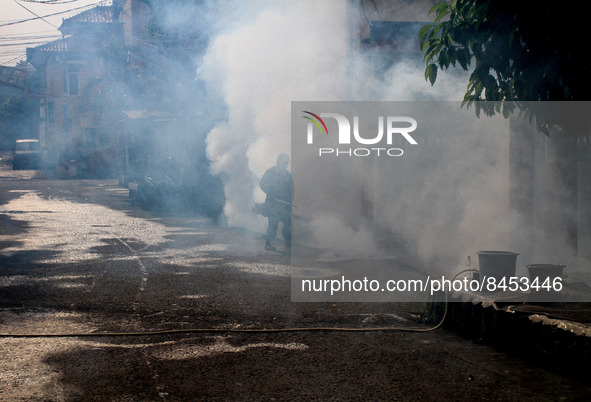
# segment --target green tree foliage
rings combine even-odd
[[[15,82],[16,85],[22,86],[22,94],[16,95],[12,97],[7,101],[0,105],[0,148],[9,149],[14,146],[15,140],[19,138],[38,138],[39,110],[39,98],[30,95],[39,94],[42,92],[42,84],[40,79],[31,65],[21,60],[16,67],[28,71],[24,81]],[[28,92],[24,93],[26,87]]]
[[[12,98],[0,107],[0,137],[2,140],[0,143],[5,147],[14,146],[15,140],[19,138],[37,138],[38,134],[39,114],[39,99],[28,98],[23,95],[19,95]]]
[[[583,9],[545,0],[533,2],[526,0],[454,0],[437,3],[431,10],[435,17],[434,22],[424,27],[419,33],[420,43],[426,62],[425,77],[432,85],[436,81],[438,71],[458,66],[471,73],[464,98],[464,105],[474,105],[477,115],[483,112],[487,115],[502,113],[506,118],[516,109],[521,110],[530,121],[535,120],[539,130],[547,134],[552,127],[557,125],[574,134],[587,131],[591,117],[581,118],[580,110],[563,110],[554,106],[551,112],[542,101],[578,101],[588,99],[591,87],[590,70],[585,43],[588,18]]]

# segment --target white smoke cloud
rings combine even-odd
[[[240,17],[213,38],[198,73],[207,83],[210,94],[216,94],[227,107],[227,119],[215,127],[208,136],[208,156],[213,162],[214,171],[225,177],[227,202],[225,212],[231,225],[264,231],[265,220],[250,211],[254,202],[263,198],[257,184],[265,170],[274,164],[278,153],[290,151],[290,101],[357,100],[462,100],[468,73],[456,71],[440,72],[436,85],[432,87],[424,78],[424,66],[406,62],[398,63],[379,78],[371,74],[372,66],[351,47],[349,2],[304,0],[282,4],[258,2],[254,8],[242,5]],[[483,179],[473,176],[464,183],[457,183],[457,195],[438,198],[442,184],[436,177],[421,178],[421,185],[407,188],[405,193],[395,192],[396,201],[390,205],[380,202],[379,227],[387,226],[400,233],[424,260],[430,262],[443,258],[462,260],[469,251],[477,251],[474,247],[496,244],[506,233],[502,216],[506,202],[500,203],[489,197],[501,188],[509,188],[504,170],[484,173]],[[340,253],[376,252],[376,235],[369,230],[374,224],[364,225],[365,216],[336,216],[319,209],[314,219],[307,222],[312,233],[311,239],[317,246],[338,249]],[[393,196],[386,190],[396,180],[388,171],[369,179],[361,177],[354,184],[364,183],[366,193],[381,197]],[[448,175],[465,174],[482,162],[476,150],[463,147],[456,156],[449,156],[451,163],[463,157],[463,163],[448,167]],[[330,195],[340,203],[357,202],[337,194]],[[488,186],[488,192],[481,192],[483,182]],[[482,227],[489,229],[480,237]]]
[[[258,6],[243,11],[243,20],[234,29],[222,33],[213,40],[199,73],[213,92],[220,95],[228,109],[227,121],[217,126],[208,136],[208,156],[213,162],[213,169],[226,177],[227,204],[225,212],[231,225],[244,226],[260,225],[260,217],[253,216],[250,210],[258,193],[258,180],[267,168],[274,165],[278,153],[290,151],[290,101],[303,99],[318,100],[343,98],[345,86],[345,67],[341,60],[346,60],[347,48],[346,10],[344,1],[302,1],[289,4]]]

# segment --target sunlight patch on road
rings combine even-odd
[[[78,204],[64,199],[43,199],[33,192],[27,192],[20,197],[0,206],[0,213],[6,214],[16,221],[26,221],[29,225],[26,233],[10,239],[21,244],[17,246],[4,248],[1,253],[9,255],[13,252],[36,251],[40,254],[47,252],[38,262],[47,263],[65,263],[96,259],[97,253],[93,252],[93,248],[99,249],[105,245],[102,239],[109,238],[121,238],[134,239],[147,245],[155,245],[170,242],[165,238],[168,233],[166,227],[162,224],[140,218],[133,217],[123,212],[92,204]],[[52,214],[42,213],[38,211],[52,211]],[[92,233],[88,231],[88,227],[95,229]],[[11,213],[16,210],[22,213]]]
[[[88,284],[72,282],[75,281],[93,278],[88,275],[68,275],[60,276],[38,277],[34,277],[23,275],[15,275],[13,276],[0,276],[0,287],[30,285],[31,283],[44,282],[59,282],[54,286],[59,287],[81,287],[86,286]]]
[[[194,268],[198,269],[203,268],[219,267],[221,262],[223,262],[224,258],[193,257],[185,256],[171,255],[159,259],[163,265],[169,265],[177,267],[188,268]],[[184,270],[183,272],[177,272],[176,275],[187,274],[191,274]],[[195,255],[196,253],[190,253],[186,253],[190,255]]]
[[[31,338],[27,339],[6,337],[0,339],[0,401],[66,400],[61,380],[63,374],[46,360],[50,357],[68,353],[80,347],[81,341],[75,338]],[[97,327],[87,324],[92,321],[86,315],[52,310],[38,311],[16,311],[10,310],[0,310],[0,332],[19,333],[90,333],[96,331]]]
[[[199,251],[206,252],[224,252],[228,250],[228,245],[224,244],[209,244],[205,245],[198,246],[195,248]]]
[[[290,266],[288,265],[275,264],[265,263],[256,263],[236,262],[230,264],[228,266],[237,268],[241,271],[256,274],[260,274],[274,276],[290,276]]]
[[[215,343],[207,345],[188,345],[181,350],[177,349],[172,350],[154,351],[154,357],[167,360],[179,360],[192,359],[198,357],[203,357],[226,353],[241,353],[246,352],[251,349],[259,349],[263,348],[274,349],[281,349],[295,351],[303,351],[309,348],[306,344],[291,342],[293,343],[263,342],[237,346],[230,344],[225,337],[216,337]]]
[[[194,295],[182,295],[178,297],[181,299],[199,299],[207,297],[206,295],[198,294]]]

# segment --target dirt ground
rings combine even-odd
[[[127,203],[125,191],[110,181],[54,181],[38,179],[29,172],[0,174],[0,334],[0,401],[177,401],[210,400],[246,401],[259,400],[520,400],[591,400],[591,383],[563,376],[557,368],[534,363],[462,337],[443,328],[423,333],[434,324],[417,320],[426,307],[421,303],[291,303],[288,256],[264,251],[261,237],[200,219],[170,218],[136,209]],[[198,332],[207,329],[280,329],[313,327],[368,329],[364,331],[323,330],[272,332]],[[6,334],[104,334],[108,336],[18,337]],[[160,334],[137,333],[163,330]],[[392,330],[370,330],[386,326]]]

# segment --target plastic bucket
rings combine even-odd
[[[531,264],[527,266],[530,280],[534,280],[537,276],[541,282],[547,278],[553,279],[558,277],[562,277],[564,269],[567,266],[563,264]]]
[[[480,279],[492,277],[498,280],[504,277],[514,277],[516,272],[516,261],[518,253],[507,251],[480,251],[477,252],[479,263]]]

